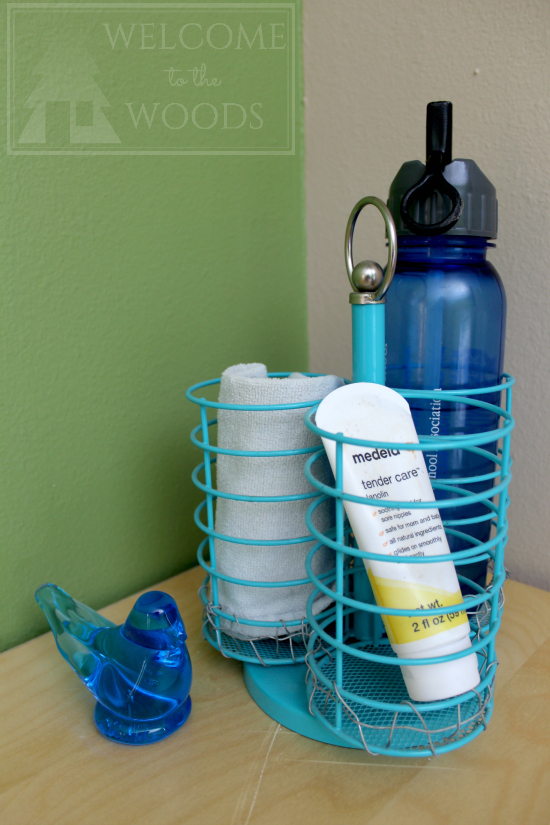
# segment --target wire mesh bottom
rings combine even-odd
[[[339,696],[334,686],[336,675],[335,659],[328,655],[314,661],[308,656],[308,689],[310,697],[310,710],[338,735],[363,747],[369,752],[393,755],[430,756],[453,749],[482,732],[486,726],[492,710],[492,684],[454,706],[446,706],[432,710],[423,710],[423,703],[411,702],[399,667],[369,661],[344,653],[342,690],[357,697],[359,701],[340,697],[342,707],[341,728],[337,729],[336,716]],[[361,650],[384,656],[388,655],[388,645],[373,646],[361,645]],[[404,706],[403,711],[372,706],[374,702]],[[317,670],[334,685],[332,689],[327,688],[316,675]]]
[[[302,633],[281,638],[268,638],[249,640],[238,639],[212,626],[210,621],[207,617],[203,623],[203,637],[215,648],[228,658],[235,658],[242,661],[266,666],[275,665],[284,665],[304,663],[307,651],[307,637],[303,637]]]

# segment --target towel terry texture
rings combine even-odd
[[[297,449],[316,446],[322,442],[302,422],[307,407],[295,410],[253,411],[218,410],[218,445],[226,449],[254,451]],[[267,378],[267,368],[261,364],[242,364],[226,369],[221,378],[219,402],[246,405],[265,405],[316,402],[344,383],[336,376],[307,377],[295,372],[287,378]],[[310,453],[294,456],[272,457],[245,457],[217,455],[217,488],[221,491],[240,495],[263,496],[293,495],[314,491],[302,471]],[[266,540],[294,539],[308,535],[304,514],[313,499],[284,502],[247,502],[218,498],[216,504],[216,531],[236,538]],[[246,545],[215,539],[216,569],[226,575],[244,580],[277,582],[305,578],[305,559],[314,541],[277,546]],[[238,585],[218,580],[218,599],[222,610],[238,619],[261,621],[280,621],[301,620],[306,614],[306,602],[313,588],[311,584],[277,588],[263,588]],[[276,635],[277,628],[245,625],[224,620],[221,627],[237,638],[255,639]],[[327,502],[318,508],[314,523],[323,531],[334,525],[332,502]],[[314,570],[318,575],[329,570],[334,566],[333,552],[326,547],[315,555]],[[315,476],[329,483],[332,474],[325,456],[315,463]],[[321,594],[314,603],[314,613],[322,611],[332,599]]]

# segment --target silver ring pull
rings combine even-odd
[[[385,203],[380,198],[369,196],[360,200],[353,209],[350,215],[346,229],[345,240],[345,257],[347,273],[353,292],[350,298],[350,303],[380,303],[385,301],[385,295],[392,281],[396,269],[397,246],[396,228],[391,214]],[[368,205],[374,205],[380,212],[384,219],[388,241],[388,261],[384,271],[378,263],[372,261],[363,261],[354,266],[352,248],[355,225],[361,211]]]

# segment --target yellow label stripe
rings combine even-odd
[[[406,582],[377,577],[368,571],[369,577],[377,605],[388,608],[417,610],[442,608],[464,603],[460,589],[453,593],[416,582]],[[412,617],[389,615],[381,615],[390,643],[401,644],[430,637],[468,622],[465,610],[458,609],[450,613],[423,617],[419,616]]]

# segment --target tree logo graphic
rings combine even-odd
[[[19,139],[19,144],[47,144],[48,120],[53,117],[51,104],[67,104],[59,110],[68,121],[69,140],[71,144],[119,144],[121,141],[102,110],[111,106],[94,79],[100,72],[95,62],[84,49],[73,45],[62,48],[59,45],[48,50],[33,73],[42,77],[23,107],[33,111]]]

